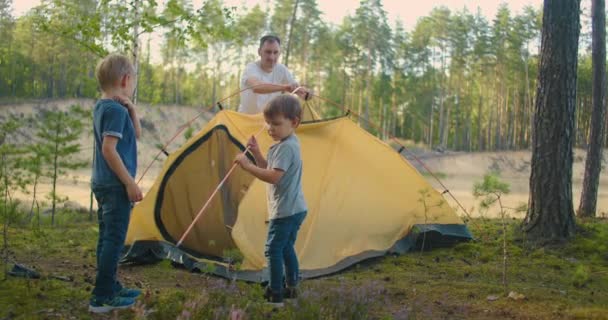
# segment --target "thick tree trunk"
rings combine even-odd
[[[595,215],[596,211],[598,186],[601,169],[602,153],[603,146],[605,109],[606,79],[606,37],[605,0],[592,0],[592,94],[593,98],[592,103],[592,111],[589,141],[581,199],[578,211],[579,217],[591,217]]]
[[[574,235],[575,227],[572,193],[572,181],[573,141],[576,99],[577,57],[580,26],[579,21],[580,0],[544,0],[542,36],[534,126],[534,142],[532,149],[529,206],[523,225],[523,229],[530,240],[541,243],[569,238]]]

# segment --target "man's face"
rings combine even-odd
[[[280,53],[280,46],[278,42],[274,41],[267,41],[259,48],[258,52],[260,56],[262,64],[265,67],[270,68],[275,66],[278,60]]]

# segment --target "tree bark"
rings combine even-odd
[[[583,185],[578,213],[578,217],[592,217],[596,215],[597,196],[601,167],[604,131],[606,80],[606,37],[605,0],[592,0],[592,109],[591,124]]]
[[[529,203],[528,211],[523,223],[523,229],[530,240],[543,244],[554,241],[561,241],[574,235],[575,227],[572,193],[573,138],[576,103],[577,56],[580,27],[580,0],[544,0],[541,49],[536,100],[535,104],[534,137],[532,149]]]

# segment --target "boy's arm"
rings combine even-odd
[[[143,197],[141,191],[133,179],[128,172],[121,158],[116,150],[116,146],[119,139],[116,137],[107,135],[103,137],[102,148],[102,154],[108,165],[111,169],[125,186],[128,194],[129,200],[133,202],[141,201]]]
[[[249,149],[249,151],[253,156],[258,167],[265,168],[267,167],[267,161],[262,154],[255,136],[251,136],[251,137],[248,141],[247,145]]]
[[[270,169],[262,168],[250,162],[248,158],[244,154],[239,154],[235,160],[243,169],[262,181],[272,184],[277,184],[280,180],[284,174],[284,171],[276,169]]]
[[[134,127],[136,139],[140,140],[139,139],[141,135],[141,128],[140,121],[137,115],[136,109],[134,105],[130,105],[133,107],[128,107],[129,115],[132,121]]]
[[[139,139],[141,135],[141,127],[139,118],[137,116],[136,107],[128,97],[117,96],[113,98],[117,101],[127,109],[130,117],[132,121],[135,133],[136,139]]]
[[[261,153],[251,152],[255,160],[257,167],[263,168],[267,168],[267,161]]]

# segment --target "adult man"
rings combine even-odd
[[[241,92],[241,102],[238,111],[243,113],[254,114],[262,112],[266,104],[269,100],[283,92],[291,92],[299,86],[290,71],[283,64],[277,63],[280,53],[280,39],[272,35],[266,35],[260,39],[260,43],[258,51],[261,60],[247,64],[242,76],[240,85],[241,89],[252,88]],[[310,97],[307,88],[300,88],[296,93],[301,97],[306,99]]]

